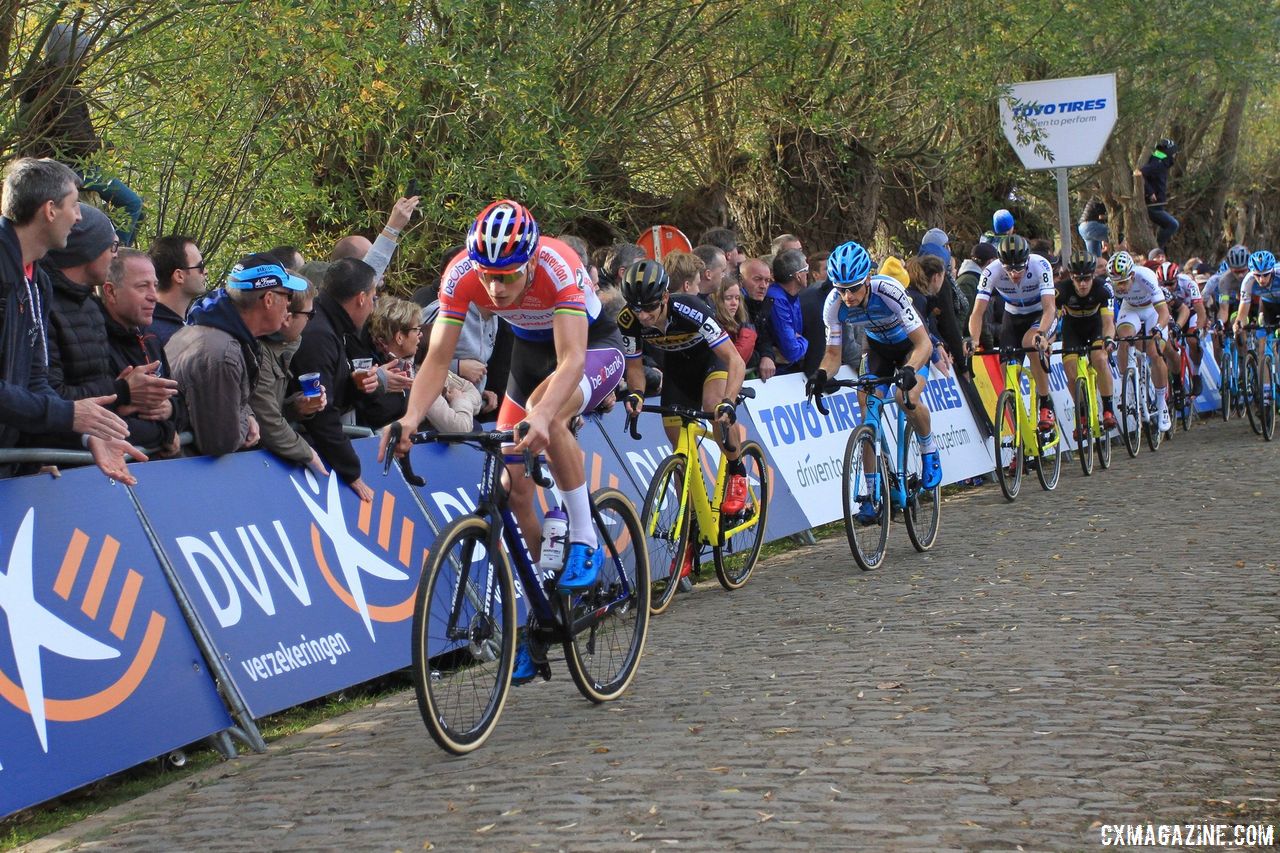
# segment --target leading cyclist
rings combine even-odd
[[[1172,427],[1166,397],[1168,378],[1168,367],[1157,346],[1157,338],[1167,339],[1167,332],[1170,316],[1163,291],[1152,271],[1136,264],[1129,252],[1121,251],[1113,255],[1108,264],[1108,279],[1120,301],[1117,319],[1117,335],[1120,339],[1119,362],[1122,375],[1127,368],[1129,343],[1125,339],[1139,330],[1154,337],[1142,342],[1149,359],[1151,375],[1157,401],[1159,428],[1163,433]]]
[[[539,520],[533,506],[533,483],[523,474],[522,451],[547,452],[548,461],[568,513],[570,542],[558,588],[562,592],[582,591],[594,585],[604,553],[598,549],[590,509],[582,451],[570,426],[573,417],[595,409],[613,392],[623,375],[622,343],[616,323],[601,315],[601,305],[582,262],[564,242],[542,236],[530,211],[515,201],[500,199],[480,212],[467,234],[466,248],[448,264],[442,279],[439,320],[434,326],[428,353],[411,389],[406,415],[400,419],[401,437],[394,451],[398,457],[410,451],[409,439],[441,392],[470,304],[506,318],[515,334],[508,385],[496,428],[510,431],[523,421],[529,428],[507,457],[512,507],[535,564],[540,556]],[[386,452],[389,430],[382,435],[379,458]],[[519,660],[515,680],[524,680]]]
[[[931,429],[930,411],[921,398],[933,349],[933,344],[909,297],[897,280],[885,275],[872,275],[872,260],[864,248],[851,240],[835,248],[827,259],[827,275],[834,288],[824,300],[823,317],[826,328],[826,349],[820,365],[806,385],[806,395],[811,396],[823,390],[829,377],[839,369],[841,363],[843,323],[866,326],[868,340],[863,374],[898,383],[897,399],[901,406],[904,397],[914,406],[907,410],[907,416],[919,440],[922,457],[922,487],[932,490],[943,481],[940,457]],[[879,519],[873,501],[862,502],[856,517],[859,522],[870,525]],[[865,413],[867,392],[859,388],[859,408]],[[875,471],[874,460],[864,459],[867,470]],[[879,485],[870,482],[869,494],[876,494]]]

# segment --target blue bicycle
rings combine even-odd
[[[412,672],[420,713],[432,737],[444,750],[461,756],[481,746],[495,727],[511,683],[517,640],[517,598],[512,561],[522,589],[526,620],[524,629],[534,662],[544,680],[551,677],[546,651],[554,644],[562,644],[569,671],[580,692],[593,703],[618,698],[633,679],[647,635],[650,587],[648,551],[642,526],[633,504],[617,489],[603,488],[590,495],[592,519],[606,555],[595,586],[585,592],[568,594],[557,592],[558,573],[540,573],[532,564],[508,504],[509,491],[503,486],[503,444],[514,444],[513,431],[450,433],[427,431],[412,434],[413,443],[463,444],[481,449],[485,458],[475,512],[453,520],[441,530],[430,550],[416,593],[412,633]],[[525,473],[545,489],[553,486],[535,456],[525,454]],[[426,482],[414,474],[406,457],[399,461],[407,482],[420,487]],[[392,424],[388,448],[399,442],[399,424]],[[383,473],[389,469],[392,454],[388,451]]]
[[[897,406],[895,446],[891,449],[883,422],[887,391],[893,384],[878,376],[851,380],[832,379],[811,399],[824,416],[829,413],[822,402],[822,396],[843,388],[867,390],[866,410],[861,424],[851,434],[845,450],[842,483],[843,508],[846,533],[854,559],[862,570],[872,570],[884,561],[892,512],[900,509],[911,544],[920,552],[930,549],[936,540],[940,525],[941,488],[923,488],[921,453],[915,431],[908,427],[906,411],[914,407],[910,402]]]
[[[1276,413],[1276,385],[1277,377],[1276,336],[1280,333],[1274,325],[1250,325],[1248,330],[1262,342],[1261,357],[1252,347],[1246,357],[1246,370],[1252,374],[1253,396],[1252,405],[1249,410],[1251,425],[1256,424],[1255,431],[1267,441],[1274,440]]]
[[[1222,418],[1225,422],[1233,413],[1238,417],[1243,414],[1246,408],[1244,391],[1241,384],[1241,368],[1238,347],[1234,336],[1224,329],[1220,321],[1214,324],[1213,333],[1220,336],[1222,352],[1220,371],[1220,410]]]

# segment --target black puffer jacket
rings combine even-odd
[[[156,375],[163,378],[172,378],[167,359],[157,337],[134,327],[130,328],[116,322],[102,309],[109,345],[109,358],[110,368],[117,376],[129,366],[140,366],[157,361],[161,364]],[[185,405],[180,393],[171,399],[173,413],[164,421],[148,420],[132,416],[124,416],[130,431],[129,442],[142,447],[153,448],[168,446],[176,432],[185,427]]]
[[[92,297],[93,287],[72,282],[58,269],[49,269],[48,273],[52,286],[49,337],[49,382],[62,398],[73,400],[114,394],[118,392],[109,361],[109,347],[104,317],[99,304]]]

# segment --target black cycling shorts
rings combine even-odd
[[[1006,310],[1000,329],[1000,347],[1005,348],[1019,348],[1023,346],[1023,339],[1028,331],[1034,327],[1037,327],[1042,315],[1039,311],[1032,314],[1013,314]]]
[[[866,345],[867,349],[863,369],[864,376],[882,378],[887,381],[892,379],[896,371],[907,363],[913,344],[909,339],[896,343],[882,343],[868,337]]]
[[[689,352],[666,352],[664,356],[661,405],[685,406],[699,410],[703,407],[703,388],[708,380],[714,378],[727,378],[727,372],[720,360],[709,347],[698,347]],[[731,342],[721,346],[732,346]]]
[[[1078,317],[1067,315],[1062,316],[1062,330],[1061,337],[1064,355],[1073,350],[1086,347],[1094,341],[1102,337],[1103,324],[1101,313],[1090,316]]]

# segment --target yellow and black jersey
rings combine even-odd
[[[1095,277],[1088,293],[1081,297],[1070,278],[1058,282],[1056,286],[1056,305],[1062,315],[1072,317],[1089,317],[1098,316],[1100,312],[1109,317],[1112,313],[1115,296],[1110,284],[1102,277]]]
[[[617,322],[622,334],[626,358],[639,358],[645,345],[666,352],[683,352],[699,347],[716,347],[730,339],[716,320],[707,305],[700,297],[689,294],[671,294],[668,300],[667,321],[664,328],[654,328],[643,325],[628,306],[618,314]]]

